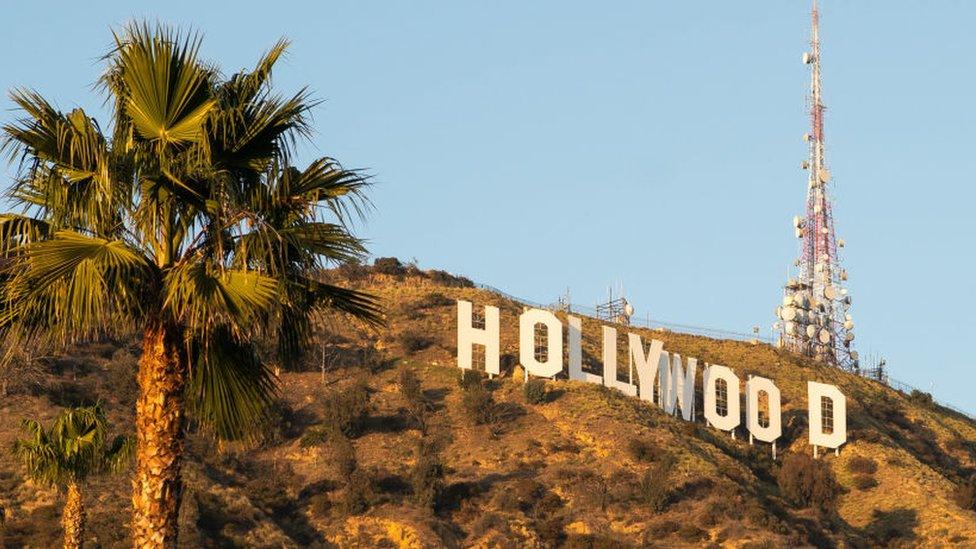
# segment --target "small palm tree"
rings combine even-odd
[[[85,515],[79,484],[89,476],[104,472],[114,472],[124,468],[132,449],[131,439],[121,436],[116,437],[111,443],[107,443],[106,434],[107,427],[104,413],[99,405],[66,409],[46,428],[35,420],[23,420],[23,428],[29,436],[14,442],[13,452],[25,465],[29,477],[40,483],[54,486],[66,492],[66,501],[62,513],[62,522],[65,548],[81,548]]]
[[[273,67],[288,45],[280,40],[253,68],[224,79],[216,66],[198,59],[199,38],[158,26],[131,24],[118,34],[100,82],[113,111],[112,125],[104,128],[80,108],[64,114],[34,91],[16,90],[11,95],[24,117],[3,127],[0,147],[21,167],[9,198],[20,210],[0,215],[0,331],[23,332],[26,337],[45,335],[64,340],[140,330],[142,339],[136,410],[136,466],[133,484],[132,536],[135,547],[175,547],[182,481],[180,475],[187,411],[225,438],[239,437],[260,420],[276,391],[275,378],[254,349],[256,338],[275,339],[282,364],[295,361],[309,341],[317,311],[334,310],[377,323],[381,312],[372,296],[324,283],[319,269],[362,257],[366,248],[349,231],[347,220],[368,206],[362,193],[368,181],[358,172],[345,169],[329,157],[316,158],[302,168],[295,164],[295,143],[311,134],[309,111],[315,104],[304,90],[288,97],[275,93],[270,80]]]

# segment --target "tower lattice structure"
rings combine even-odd
[[[824,107],[822,95],[821,54],[819,30],[819,12],[816,0],[813,0],[811,50],[803,54],[803,62],[811,68],[811,87],[808,99],[810,111],[811,131],[803,137],[808,145],[808,159],[801,165],[808,173],[806,208],[805,215],[794,217],[794,231],[800,242],[800,255],[794,263],[795,276],[789,277],[784,289],[783,303],[775,310],[778,318],[776,326],[780,334],[779,342],[787,349],[845,369],[858,369],[858,354],[853,350],[854,326],[850,311],[851,299],[846,288],[847,272],[842,268],[838,250],[844,247],[844,240],[836,239],[831,198],[832,178],[826,162],[824,130]]]

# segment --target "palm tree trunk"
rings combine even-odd
[[[136,410],[136,469],[133,484],[133,521],[132,525],[133,543],[136,548],[170,548],[176,546],[178,530],[178,515],[182,489],[180,468],[183,445],[184,390],[187,374],[186,362],[178,330],[169,324],[153,324],[145,330],[143,338],[143,353],[140,359],[138,377],[139,392]]]
[[[80,492],[75,482],[69,482],[67,489],[67,499],[62,512],[63,544],[65,549],[77,549],[81,547],[84,525],[84,510]]]

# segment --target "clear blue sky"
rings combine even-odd
[[[204,31],[204,53],[230,72],[249,65],[281,35],[295,42],[276,79],[283,91],[307,84],[324,102],[315,115],[319,133],[304,154],[330,154],[349,166],[368,168],[375,177],[375,213],[361,230],[375,254],[419,259],[421,266],[448,269],[537,301],[549,302],[570,286],[576,302],[593,305],[613,282],[622,283],[641,316],[741,331],[760,323],[768,333],[787,267],[798,251],[790,219],[803,208],[806,178],[799,165],[805,154],[807,70],[799,61],[808,41],[808,2],[527,2],[212,2],[173,0],[148,9],[131,2],[18,2],[7,5],[0,43],[0,88],[32,86],[67,110],[78,105],[98,114],[102,101],[89,90],[101,69],[97,59],[110,45],[110,29],[134,17],[147,17]],[[861,353],[886,356],[893,376],[934,392],[937,397],[976,413],[976,361],[969,347],[976,324],[972,211],[976,197],[972,163],[976,126],[973,104],[976,3],[959,0],[932,2],[823,0],[823,42],[828,160],[835,178],[837,234],[849,242],[845,252]],[[9,100],[2,99],[4,121],[13,117]]]

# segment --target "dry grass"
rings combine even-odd
[[[969,443],[976,441],[976,424],[920,404],[875,383],[805,361],[767,346],[640,329],[641,337],[663,339],[666,349],[733,368],[743,381],[749,373],[774,379],[783,393],[784,433],[780,452],[811,452],[806,442],[806,380],[834,383],[847,395],[851,440],[839,454],[822,457],[846,491],[839,497],[835,521],[789,506],[778,491],[768,445],[749,446],[744,431],[734,440],[727,434],[664,415],[659,409],[602,387],[559,379],[548,382],[545,405],[527,405],[517,365],[517,318],[522,306],[473,288],[441,285],[414,274],[380,275],[358,272],[355,284],[380,296],[387,306],[390,330],[378,333],[349,322],[334,322],[332,336],[353,358],[326,370],[324,381],[318,372],[281,374],[286,413],[274,442],[261,445],[220,445],[192,436],[185,470],[188,487],[183,519],[185,542],[192,546],[306,546],[329,542],[344,546],[593,546],[688,545],[765,546],[904,543],[933,546],[976,542],[976,513],[959,508],[951,499],[964,470],[976,467]],[[503,375],[485,385],[505,419],[496,425],[468,421],[455,363],[455,306],[457,298],[501,307]],[[327,444],[301,448],[300,437],[325,420],[325,395],[350,387],[357,375],[369,372],[370,409],[353,439],[357,469],[370,480],[371,494],[362,514],[349,514],[344,497],[349,473],[332,462],[335,450]],[[0,545],[52,545],[58,536],[55,495],[30,486],[9,459],[0,459],[0,505],[7,510],[6,526],[0,528]],[[100,480],[89,489],[92,533],[103,546],[126,545],[127,477]],[[25,416],[51,417],[72,392],[61,396],[17,394],[0,403],[0,447],[8,448],[18,420]],[[420,426],[437,444],[444,477],[433,506],[414,496],[410,474],[416,471]],[[669,496],[659,512],[652,511],[633,487],[666,456],[673,458]],[[73,391],[113,399],[105,364],[113,354],[103,349],[91,353]],[[584,357],[601,357],[599,323],[584,318]],[[874,461],[876,487],[858,491],[856,476],[865,474],[866,460]],[[397,334],[423,334],[429,341],[409,353]],[[115,422],[131,425],[130,407],[108,401]],[[415,371],[421,384],[402,394],[402,369]],[[410,409],[423,402],[424,422],[412,420]],[[625,351],[624,329],[619,329],[621,354]],[[588,358],[587,367],[599,373],[599,364]],[[56,381],[72,380],[69,371]]]

